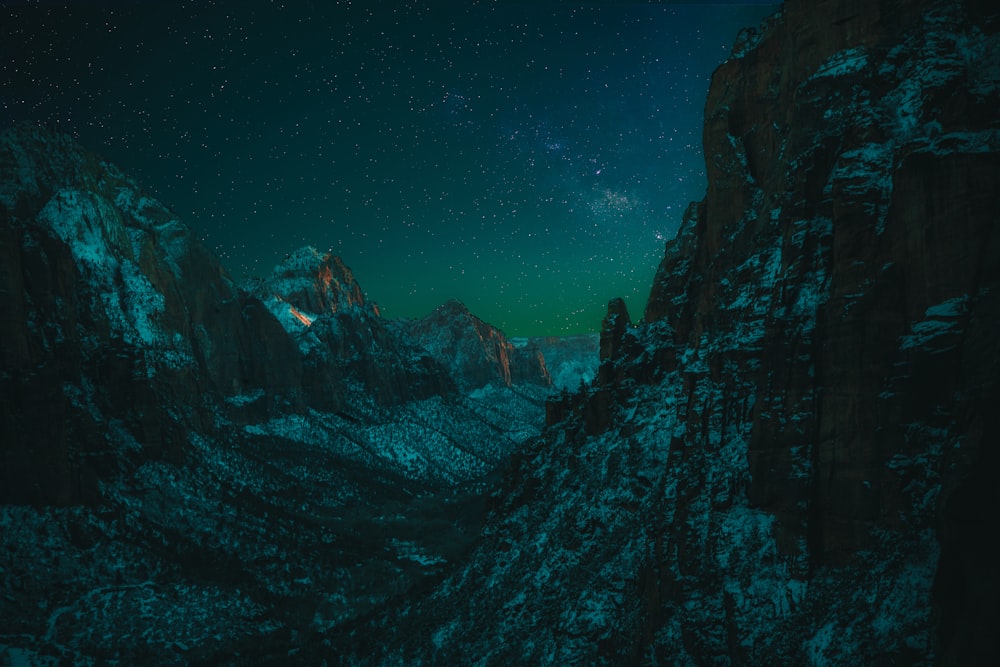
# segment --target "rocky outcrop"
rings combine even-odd
[[[474,316],[465,305],[456,300],[450,300],[422,319],[399,322],[404,335],[429,352],[439,363],[453,369],[458,385],[467,390],[495,383],[505,386],[528,383],[551,386],[551,380],[542,355],[536,350],[514,346],[501,331]]]
[[[321,314],[334,313],[345,309],[362,308],[367,306],[362,290],[349,267],[338,257],[329,252],[321,253],[312,247],[307,246],[288,256],[276,267],[263,285],[268,295],[287,303],[290,314],[301,321],[301,316],[314,319]],[[368,309],[377,316],[377,310],[372,304]]]
[[[249,283],[248,290],[261,300],[298,345],[303,357],[303,393],[309,405],[320,410],[343,410],[350,392],[361,390],[375,397],[380,403],[391,405],[453,393],[457,390],[452,371],[419,346],[399,335],[396,327],[382,319],[376,305],[366,301],[361,287],[343,261],[330,253],[321,253],[312,247],[304,247],[284,259],[267,278]]]
[[[705,139],[710,185],[707,200],[690,212],[682,237],[661,267],[647,309],[647,319],[669,321],[678,344],[735,333],[740,349],[709,355],[709,364],[723,369],[753,350],[761,366],[741,371],[733,383],[750,379],[756,393],[749,446],[749,500],[774,513],[782,526],[777,545],[789,555],[806,556],[812,568],[854,562],[861,550],[881,548],[885,530],[935,530],[942,553],[937,577],[956,581],[951,574],[963,521],[947,520],[953,491],[959,499],[978,485],[973,471],[994,455],[979,433],[996,390],[997,344],[985,342],[997,326],[998,245],[995,228],[1000,142],[997,123],[996,21],[961,3],[923,2],[889,10],[877,4],[787,2],[779,25],[747,40],[754,48],[716,71],[707,107]],[[936,588],[943,617],[966,620],[942,625],[940,658],[949,663],[968,660],[950,647],[975,643],[957,626],[983,628],[995,618],[965,618],[978,591],[966,584]],[[988,568],[967,565],[958,579],[996,580]],[[997,507],[997,497],[979,495],[987,506]]]
[[[142,192],[134,182],[63,137],[23,126],[0,135],[0,163],[4,177],[0,192],[1,305],[6,313],[2,343],[4,412],[1,427],[4,460],[0,502],[74,503],[93,498],[98,480],[135,456],[182,457],[189,430],[211,431],[214,414],[210,407],[190,397],[208,394],[228,395],[266,386],[270,399],[292,401],[302,373],[297,351],[260,303],[236,290],[214,258],[166,208]],[[104,432],[112,418],[122,420],[121,427],[137,437],[136,452],[109,451]]]
[[[714,73],[705,113],[706,198],[690,207],[658,270],[641,326],[630,326],[620,303],[611,302],[602,335],[602,367],[593,386],[549,402],[547,433],[515,456],[477,552],[434,591],[351,635],[358,657],[374,650],[378,660],[542,664],[993,664],[999,651],[991,637],[998,572],[983,537],[998,507],[996,485],[987,481],[997,454],[986,436],[997,396],[1000,251],[996,230],[1000,141],[997,21],[978,3],[931,0],[906,4],[790,1],[758,30],[742,34],[731,58]]]
[[[599,333],[589,333],[558,336],[540,336],[511,339],[512,344],[534,357],[540,354],[551,377],[554,389],[570,391],[576,390],[581,384],[589,384],[595,377],[599,361]]]
[[[251,283],[250,289],[270,310],[299,344],[305,358],[304,382],[309,404],[321,409],[340,409],[352,382],[359,383],[365,392],[390,405],[446,394],[471,391],[492,383],[506,387],[528,383],[547,387],[552,384],[539,351],[515,347],[501,331],[476,317],[461,302],[451,300],[420,320],[383,320],[376,305],[368,302],[349,268],[339,258],[307,246],[286,258],[268,278]]]

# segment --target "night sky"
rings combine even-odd
[[[266,274],[288,253],[307,244],[340,255],[385,316],[421,317],[451,297],[461,299],[476,314],[514,336],[596,331],[610,298],[625,296],[634,319],[640,318],[665,241],[674,235],[686,205],[705,193],[701,127],[710,74],[727,56],[737,33],[775,11],[774,2],[637,3],[513,2],[250,2],[0,2],[0,123],[32,120],[66,132],[121,167],[172,209],[216,252],[235,279]]]

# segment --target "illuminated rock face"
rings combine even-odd
[[[503,332],[474,316],[463,304],[451,300],[420,320],[385,321],[374,304],[367,302],[350,269],[339,258],[307,246],[287,257],[270,276],[249,286],[298,344],[304,358],[304,388],[309,405],[323,409],[340,408],[350,382],[360,382],[366,392],[388,405],[445,394],[464,393],[492,384],[508,387],[527,383],[543,387],[552,386],[542,358],[535,352],[515,348]]]
[[[515,347],[501,331],[477,318],[459,301],[452,300],[441,306],[427,316],[418,320],[400,323],[403,335],[428,351],[442,365],[452,368],[459,385],[464,389],[474,389],[492,383],[508,386],[527,383],[550,387],[551,381],[544,360],[535,349]]]
[[[456,383],[451,368],[437,362],[428,352],[401,336],[392,325],[381,318],[376,306],[366,301],[360,285],[343,261],[330,253],[322,253],[311,247],[304,247],[286,257],[267,278],[252,281],[247,287],[267,308],[299,348],[303,367],[302,394],[309,406],[322,410],[342,410],[349,401],[349,394],[360,389],[387,406],[456,392]]]

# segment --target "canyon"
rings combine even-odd
[[[453,301],[420,320],[384,320],[341,258],[308,247],[288,256],[270,276],[239,287],[177,217],[116,168],[62,136],[24,125],[0,134],[0,332],[2,336],[0,526],[0,657],[14,664],[591,664],[929,664],[995,664],[998,576],[991,536],[998,500],[991,421],[1000,375],[1000,117],[1000,17],[979,0],[918,0],[908,3],[788,0],[762,26],[744,32],[712,79],[705,110],[707,193],[687,209],[678,236],[668,242],[643,314],[612,299],[598,335],[575,341],[512,340]]]

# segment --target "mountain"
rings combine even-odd
[[[113,167],[60,136],[21,126],[0,135],[0,397],[0,535],[0,657],[14,664],[719,664],[996,664],[998,571],[991,538],[999,504],[991,413],[1000,398],[1000,239],[995,232],[1000,193],[1000,16],[982,0],[918,0],[907,3],[790,0],[757,30],[745,31],[712,79],[705,112],[706,196],[688,208],[679,235],[668,243],[642,316],[613,299],[593,347],[599,359],[590,381],[552,395],[544,341],[510,341],[454,301],[416,322],[383,320],[341,260],[308,247],[292,254],[270,276],[240,289],[173,214]]]
[[[588,384],[594,379],[599,361],[599,333],[583,334],[560,336],[541,336],[511,339],[512,344],[517,348],[523,349],[530,354],[540,354],[544,360],[555,388],[562,390],[576,390],[581,383]]]
[[[0,428],[5,442],[2,501],[69,504],[94,500],[99,480],[134,453],[177,459],[187,447],[187,433],[212,430],[213,408],[190,397],[267,389],[269,401],[295,403],[302,370],[294,347],[260,303],[238,292],[212,256],[167,209],[143,193],[118,170],[82,150],[64,137],[21,127],[1,135],[0,149],[4,178],[0,186],[2,267],[3,347],[2,393],[7,407]],[[119,428],[133,437],[121,452],[107,449],[104,415],[115,416]]]
[[[308,247],[291,254],[267,277],[241,289],[230,280],[216,259],[171,212],[124,174],[63,136],[22,125],[0,133],[0,370],[0,544],[0,660],[21,664],[94,664],[109,660],[135,664],[214,663],[239,651],[294,647],[440,575],[480,534],[492,472],[525,438],[536,436],[544,421],[544,398],[552,389],[541,358],[516,355],[503,334],[464,311],[432,314],[443,338],[383,319],[341,259]],[[442,354],[461,339],[462,365]],[[469,331],[490,344],[471,345]]]
[[[526,350],[517,347],[500,331],[476,317],[460,301],[450,300],[422,319],[398,321],[403,337],[412,340],[431,353],[438,362],[457,372],[459,388],[473,389],[492,383],[508,386],[527,383],[551,386],[552,382],[544,357],[535,350]]]
[[[319,389],[312,403],[323,403],[323,397],[333,399],[329,388],[345,377],[361,378],[366,392],[386,403],[398,403],[458,391],[465,393],[492,384],[508,387],[527,383],[544,387],[551,385],[543,357],[517,354],[503,332],[474,316],[463,304],[451,300],[420,320],[383,320],[376,305],[367,303],[351,271],[340,258],[308,246],[286,257],[268,278],[251,283],[249,291],[259,298],[297,342],[306,359],[307,384]]]
[[[621,300],[611,302],[600,339],[601,364],[595,381],[581,392],[550,400],[544,436],[525,445],[510,460],[480,543],[435,589],[363,620],[331,640],[363,664],[750,664],[996,664],[998,569],[989,541],[998,508],[997,449],[991,436],[1000,360],[1000,181],[1000,19],[985,3],[934,1],[901,3],[790,0],[758,30],[742,33],[731,56],[714,74],[706,105],[704,139],[708,185],[706,197],[689,208],[677,238],[668,243],[641,322],[636,325]]]

